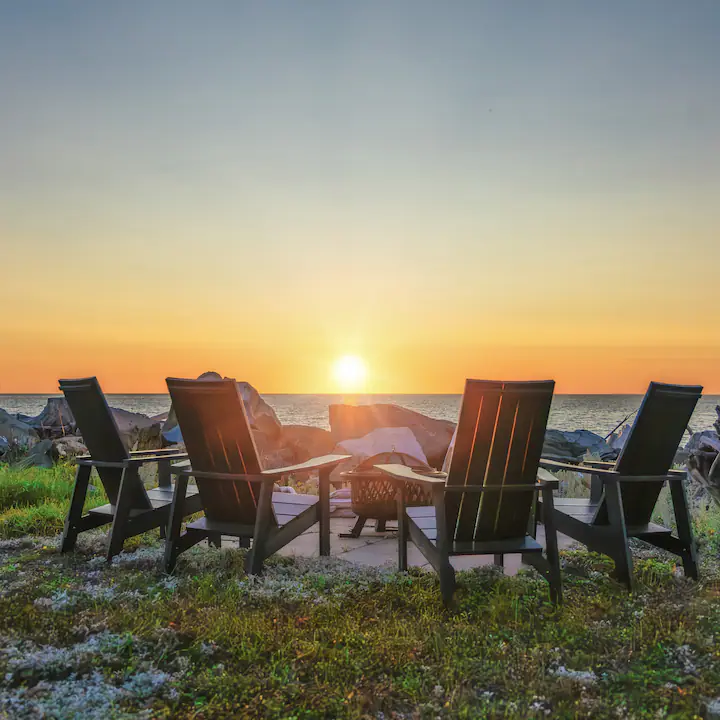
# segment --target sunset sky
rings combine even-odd
[[[0,393],[55,391],[58,377],[97,375],[109,392],[163,392],[165,376],[195,376],[208,369],[249,381],[265,393],[339,391],[332,364],[343,354],[365,359],[369,392],[461,392],[466,377],[556,380],[558,392],[643,392],[649,379],[705,384],[707,392],[720,393],[720,6],[718,0],[609,2],[427,2],[420,0],[99,3],[25,0],[0,4]]]

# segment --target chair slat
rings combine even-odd
[[[554,382],[536,383],[516,384],[518,407],[503,485],[507,486],[533,483],[536,476],[554,389]],[[501,493],[498,513],[495,526],[495,538],[516,537],[526,531],[529,514],[532,510],[535,497],[535,491],[518,491],[511,493]]]
[[[493,435],[491,442],[491,452],[484,484],[488,486],[503,486],[510,448],[518,410],[519,396],[512,391],[506,392],[504,387]],[[487,540],[495,537],[495,526],[501,501],[501,493],[487,493],[481,498],[476,525],[472,534],[468,537],[457,536],[456,540]]]
[[[447,480],[447,485],[484,485],[493,433],[497,418],[502,382],[467,380],[463,397],[454,449]],[[449,495],[446,499],[446,514],[448,527],[453,535],[464,538],[471,538],[475,528],[480,498],[472,495],[458,496]]]

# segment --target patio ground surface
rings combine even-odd
[[[397,534],[393,530],[382,533],[375,532],[374,521],[368,521],[359,538],[340,538],[338,534],[349,532],[355,522],[355,517],[331,517],[331,555],[359,565],[368,566],[386,566],[397,567]],[[281,550],[279,554],[286,556],[317,557],[319,553],[319,526],[316,524]],[[493,555],[452,557],[451,561],[456,570],[461,570],[493,564]],[[408,542],[408,565],[431,570],[431,566],[413,543]],[[505,574],[514,576],[521,567],[530,567],[522,565],[519,554],[505,556]],[[568,549],[573,543],[567,536],[559,535],[559,550]],[[537,539],[544,546],[545,541],[543,527],[539,526]],[[394,528],[396,523],[388,523],[389,528]]]

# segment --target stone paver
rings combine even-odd
[[[395,532],[376,533],[369,522],[359,538],[340,538],[337,534],[349,532],[355,522],[355,518],[331,518],[331,555],[361,565],[379,566],[384,565],[394,566],[397,562],[397,541]],[[319,552],[318,524],[280,550],[279,554],[290,556],[317,557]],[[451,558],[452,565],[459,570],[492,564],[493,556],[461,556]],[[429,568],[429,563],[411,541],[408,545],[408,565]],[[520,560],[520,555],[506,555],[505,560],[505,574],[514,575],[523,566]],[[560,548],[565,549],[573,543],[569,538],[559,535]],[[543,527],[538,527],[538,542],[544,544]]]

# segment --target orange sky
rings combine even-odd
[[[249,381],[265,392],[339,392],[331,371],[336,357],[355,353],[368,363],[367,392],[461,392],[465,378],[556,379],[558,393],[643,393],[649,379],[703,384],[708,392],[720,393],[720,312],[717,305],[720,258],[720,171],[719,10],[668,1],[654,14],[640,6],[489,3],[366,3],[232,3],[209,14],[192,3],[61,4],[51,14],[22,3],[6,4],[0,24],[0,66],[5,72],[0,130],[0,393],[55,392],[59,376],[97,375],[109,392],[163,392],[166,375],[193,377],[208,369]]]

